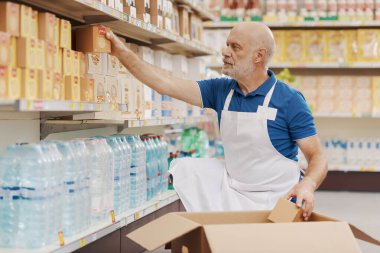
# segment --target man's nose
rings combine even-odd
[[[229,58],[231,55],[231,51],[230,53],[229,47],[226,47],[222,48],[222,56],[224,57],[228,56]]]

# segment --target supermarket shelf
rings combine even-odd
[[[203,9],[205,8],[196,4],[197,1],[185,0],[175,0],[176,3],[180,4],[184,4],[190,7],[194,11],[205,21],[216,21],[216,17],[214,16],[210,13]],[[194,2],[196,3],[193,3]]]
[[[67,253],[72,252],[81,248],[111,233],[116,230],[128,225],[129,224],[144,217],[145,216],[158,210],[178,200],[178,195],[174,191],[170,191],[158,197],[157,197],[138,208],[128,211],[126,214],[117,216],[114,223],[112,223],[111,214],[108,222],[104,222],[100,224],[93,226],[84,232],[69,238],[65,238],[65,246],[52,245],[36,250],[14,249],[10,249],[0,248],[0,253],[45,253],[49,252],[60,253]]]
[[[380,27],[380,21],[304,21],[300,22],[263,22],[271,28],[286,28],[290,29],[295,28],[313,28],[317,29],[322,28],[362,28],[367,27],[372,28],[376,28]],[[240,22],[231,22],[219,21],[215,22],[209,21],[204,23],[204,27],[210,29],[214,29],[231,28]]]
[[[171,49],[170,53],[182,54],[190,57],[195,56],[202,56],[215,54],[215,50],[206,46],[199,42],[189,40],[177,35],[159,28],[155,26],[131,17],[96,0],[57,0],[53,1],[35,0],[16,0],[17,2],[26,4],[43,9],[76,21],[82,24],[102,23],[111,28],[117,34],[143,42],[151,46],[166,49],[169,47],[165,44],[170,44],[173,49]]]
[[[374,172],[350,171],[329,171],[327,177],[320,186],[318,190],[339,191],[357,191],[376,192],[380,192],[380,183],[379,185],[380,177],[380,171]]]
[[[379,172],[380,174],[380,167],[376,166],[362,165],[357,165],[339,164],[329,164],[329,171],[333,171],[350,172]]]

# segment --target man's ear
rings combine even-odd
[[[260,50],[259,48],[255,54],[255,58],[254,62],[257,63],[264,62],[265,56],[266,58],[267,50],[264,48],[260,48]]]

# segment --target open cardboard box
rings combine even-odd
[[[284,199],[280,199],[273,211],[213,212],[181,213],[170,213],[155,220],[127,235],[133,241],[150,251],[170,242],[173,253],[229,253],[266,252],[270,253],[281,252],[303,253],[307,252],[320,253],[357,253],[361,251],[355,238],[363,240],[380,246],[380,242],[352,225],[314,212],[308,222],[293,222],[300,221],[302,210],[298,208],[292,203]]]

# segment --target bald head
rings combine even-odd
[[[266,49],[266,53],[265,64],[267,64],[273,55],[275,50],[275,43],[272,31],[268,28],[265,24],[256,22],[243,22],[238,24],[232,29],[230,34],[237,36],[251,45],[253,49],[262,48]]]

